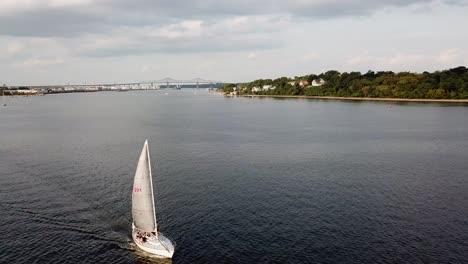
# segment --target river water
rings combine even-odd
[[[173,263],[468,263],[468,105],[399,103],[390,108],[383,102],[348,102],[319,100],[226,98],[200,91],[168,91],[87,93],[8,98],[8,106],[0,108],[0,263],[171,263],[155,259],[137,249],[131,239],[131,192],[136,165],[144,140],[149,139],[153,168],[157,216],[161,231],[177,243]]]

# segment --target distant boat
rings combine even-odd
[[[143,147],[138,163],[134,179],[134,183],[132,195],[132,213],[133,217],[132,230],[132,237],[138,247],[145,251],[156,255],[162,258],[172,258],[175,248],[173,242],[160,233],[156,220],[156,216],[152,180],[152,176],[148,141],[146,140]]]

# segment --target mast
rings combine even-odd
[[[150,153],[149,149],[148,140],[146,139],[145,143],[147,150],[147,154],[149,173],[149,177],[151,189],[152,201],[153,212],[155,225],[155,229],[154,232],[156,233],[156,237],[158,234],[157,229],[157,225],[155,209],[154,192],[152,180],[152,173],[151,166]]]

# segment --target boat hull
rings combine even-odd
[[[138,230],[137,229],[133,227],[132,233],[132,237],[136,245],[141,249],[146,252],[153,254],[158,257],[163,258],[172,258],[172,257],[174,253],[174,246],[171,242],[170,240],[165,237],[160,233],[158,238],[156,239],[150,239],[145,242],[144,243],[141,239],[137,238],[137,234]]]

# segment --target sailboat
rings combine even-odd
[[[132,230],[132,238],[138,247],[147,252],[154,254],[158,257],[165,258],[172,258],[175,248],[174,243],[160,232],[156,220],[156,216],[153,190],[151,166],[149,149],[147,140],[146,140],[143,147],[138,163],[135,175],[132,196],[132,213],[133,217]]]

